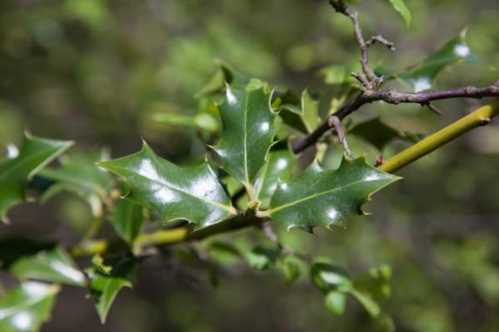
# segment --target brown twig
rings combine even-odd
[[[362,73],[358,73],[354,74],[354,77],[359,80],[364,88],[370,90],[374,90],[381,86],[383,81],[382,77],[378,77],[370,67],[369,64],[369,60],[368,51],[369,47],[377,41],[386,45],[390,44],[392,49],[394,44],[389,42],[381,36],[372,37],[367,43],[364,37],[357,12],[354,11],[345,4],[343,0],[330,0],[330,4],[337,12],[346,16],[352,21],[354,28],[354,33],[360,52],[360,61],[362,69]]]
[[[396,48],[394,43],[388,40],[381,35],[377,35],[372,37],[366,42],[366,45],[369,47],[376,44],[377,43],[379,43],[383,45],[391,51],[393,52],[396,51]]]
[[[337,112],[331,115],[341,119],[343,119],[352,113],[356,111],[366,104],[382,101],[389,104],[397,105],[403,103],[413,103],[423,105],[427,105],[434,101],[457,98],[473,98],[478,99],[488,97],[499,97],[499,84],[496,82],[488,87],[475,87],[471,86],[445,90],[437,91],[428,91],[415,93],[411,92],[402,92],[390,89],[379,91],[364,91],[345,103]],[[295,153],[299,153],[303,151],[308,147],[316,143],[325,133],[333,128],[328,119],[309,135],[302,139],[295,142],[292,147]]]

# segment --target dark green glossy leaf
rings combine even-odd
[[[143,207],[127,199],[122,199],[116,204],[111,221],[111,222],[116,232],[126,241],[131,245],[139,234],[141,230],[144,219],[143,211]]]
[[[335,315],[342,315],[345,311],[347,296],[345,293],[337,291],[331,291],[326,294],[326,295],[324,299],[326,308],[332,313]]]
[[[353,284],[348,274],[345,270],[341,268],[327,263],[321,262],[317,262],[312,265],[311,270],[311,277],[314,284],[317,287],[325,294],[327,294],[332,291],[340,291],[345,292],[351,290],[353,286]]]
[[[5,332],[36,332],[40,330],[41,325],[49,319],[52,309],[54,305],[56,296],[59,290],[58,286],[35,282],[25,282],[16,288],[11,290],[6,294],[0,298],[0,331]]]
[[[269,150],[273,142],[274,136],[274,116],[270,107],[271,94],[264,83],[257,81],[252,81],[244,88],[234,88],[227,85],[225,102],[220,106],[223,127],[219,143],[213,148],[225,171],[249,188],[250,187],[259,170],[263,166]]]
[[[310,133],[320,124],[319,109],[319,105],[318,101],[312,98],[306,89],[298,100],[289,96],[283,96],[283,99],[272,105],[279,110],[279,114],[280,116],[286,124],[305,133]]]
[[[104,324],[110,309],[116,297],[122,288],[127,287],[133,287],[130,278],[134,270],[135,264],[135,260],[125,257],[121,258],[118,258],[109,263],[105,263],[98,259],[93,260],[94,266],[86,272],[89,279],[89,290],[95,302],[96,307],[100,320]]]
[[[51,161],[71,146],[73,142],[51,140],[39,138],[26,134],[25,140],[17,156],[11,159],[5,159],[0,161],[0,218],[6,221],[6,215],[9,208],[25,199],[25,187],[30,179]]]
[[[142,150],[134,154],[113,160],[99,163],[100,166],[123,178],[131,192],[129,198],[146,207],[157,211],[161,217],[168,221],[179,219],[185,219],[202,228],[216,223],[236,212],[212,168],[207,163],[191,167],[179,167],[156,155],[148,145],[144,143]]]
[[[412,15],[410,11],[406,5],[404,0],[388,0],[391,4],[394,9],[401,15],[408,27],[411,24],[412,20]]]
[[[119,292],[123,287],[132,287],[132,284],[127,280],[122,278],[107,276],[99,274],[91,274],[89,275],[92,291],[92,292],[99,295],[94,296],[96,299],[96,308],[99,315],[100,321],[104,324],[112,304]]]
[[[94,215],[99,216],[102,214],[102,207],[103,203],[109,196],[113,186],[113,181],[110,175],[96,165],[96,162],[107,158],[105,153],[74,153],[60,157],[61,166],[57,168],[46,169],[40,172],[40,175],[53,180],[57,182],[42,196],[44,201],[59,193],[65,191],[75,193],[87,201],[92,209]]]
[[[373,119],[363,122],[357,125],[350,130],[349,129],[349,134],[360,137],[373,145],[381,151],[389,144],[396,139],[400,139],[408,142],[415,143],[421,139],[423,135],[414,134],[398,130],[384,123],[378,118],[373,118]]]
[[[57,283],[61,283],[78,286],[85,286],[85,278],[83,273],[78,270],[69,255],[62,248],[53,248],[55,249],[40,252],[32,256],[25,257],[18,260],[10,267],[10,271],[20,279],[35,279]]]
[[[373,193],[385,187],[400,178],[386,173],[366,164],[363,158],[351,161],[344,159],[338,170],[324,170],[316,163],[310,166],[301,176],[285,182],[281,182],[271,200],[269,213],[274,221],[287,225],[288,229],[295,227],[306,228],[320,225],[327,226],[338,224],[346,217],[363,213],[361,207]]]
[[[297,158],[292,153],[287,150],[282,150],[280,151],[271,151],[266,162],[260,171],[254,185],[255,191],[255,196],[261,203],[261,208],[266,208],[270,205],[270,200],[280,182],[290,180],[293,173],[297,165]]]
[[[410,85],[415,92],[431,89],[433,84],[433,81],[437,76],[441,72],[450,65],[463,62],[474,62],[475,58],[466,40],[466,29],[459,36],[450,40],[442,47],[430,56],[422,63],[408,72],[399,75],[399,78]]]

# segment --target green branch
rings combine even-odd
[[[499,114],[499,100],[497,102],[484,106],[444,128],[429,136],[386,161],[380,167],[383,171],[391,173],[396,171],[426,155],[453,140],[463,135],[473,129],[490,123],[493,118]]]
[[[473,129],[490,123],[493,118],[499,114],[499,101],[494,103],[484,106],[435,133],[429,136],[391,158],[378,168],[386,172],[392,173],[419,159],[458,137],[459,137]],[[245,214],[239,215],[221,222],[197,231],[188,226],[184,227],[180,227],[168,230],[161,230],[147,234],[143,234],[138,237],[134,245],[134,253],[140,253],[144,247],[173,244],[181,242],[202,240],[208,237],[241,229],[253,226],[257,226],[269,220],[252,214]],[[109,246],[105,240],[97,240],[95,241],[89,241],[87,246],[80,246],[72,250],[73,255],[78,256],[99,254],[105,252]]]

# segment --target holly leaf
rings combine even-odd
[[[279,151],[271,151],[267,160],[257,177],[254,184],[256,198],[261,202],[261,207],[266,208],[269,206],[271,198],[280,182],[290,180],[294,170],[297,165],[297,159],[292,153],[287,150],[283,150]]]
[[[90,293],[95,303],[98,314],[102,324],[104,324],[110,309],[116,297],[122,288],[127,287],[133,287],[130,279],[135,267],[135,261],[127,257],[120,257],[106,265],[100,258],[98,258],[93,260],[94,266],[86,271],[89,279],[89,287]]]
[[[433,82],[437,75],[450,65],[458,63],[472,63],[476,61],[476,59],[469,46],[466,39],[467,30],[463,30],[460,35],[452,39],[445,44],[438,50],[413,69],[400,75],[399,78],[410,85],[415,92],[427,90],[432,88]]]
[[[122,288],[127,287],[132,287],[132,284],[126,279],[102,275],[98,274],[93,274],[95,275],[90,275],[92,292],[94,296],[96,303],[96,307],[101,323],[105,324],[107,316],[116,297]]]
[[[344,159],[337,170],[324,170],[316,163],[312,164],[302,175],[291,180],[280,183],[271,200],[269,213],[274,221],[287,225],[288,230],[296,226],[305,229],[315,226],[329,226],[341,223],[343,219],[351,215],[362,214],[362,205],[369,200],[370,196],[395,181],[399,178],[368,165],[362,157],[351,161]]]
[[[320,124],[319,109],[319,102],[312,97],[307,90],[304,90],[300,98],[296,100],[289,95],[284,96],[278,102],[273,104],[274,108],[278,108],[280,116],[286,124],[305,133],[310,133]]]
[[[25,282],[16,288],[12,289],[0,298],[0,331],[5,332],[35,332],[39,330],[42,324],[48,320],[55,302],[55,298],[60,289],[58,286],[35,282]]]
[[[45,201],[57,194],[66,191],[74,193],[86,200],[92,209],[94,216],[102,216],[102,204],[108,197],[113,186],[113,181],[107,172],[96,166],[96,162],[108,158],[104,153],[94,154],[96,153],[74,153],[60,158],[61,167],[55,168],[48,168],[40,172],[41,176],[48,178],[56,182],[44,194],[42,199]]]
[[[265,84],[259,81],[253,80],[245,88],[237,88],[227,85],[225,102],[220,107],[222,122],[222,131],[218,144],[213,148],[224,170],[246,186],[250,187],[259,170],[264,164],[269,150],[273,142],[275,132],[273,124],[274,120],[274,115],[271,110],[271,94]]]
[[[73,143],[69,141],[62,141],[39,138],[26,134],[24,142],[20,150],[18,155],[13,158],[0,161],[0,219],[7,220],[7,212],[9,208],[18,203],[23,201],[25,197],[25,189],[27,182],[45,166],[70,147]]]
[[[407,26],[410,26],[412,21],[412,15],[410,11],[406,5],[404,0],[388,0],[394,9],[401,15],[405,22]]]
[[[83,273],[78,270],[70,257],[63,249],[57,247],[53,249],[39,252],[32,256],[24,257],[16,261],[10,268],[11,273],[21,279],[34,279],[57,283],[62,283],[77,286],[85,286],[85,277]]]
[[[191,167],[179,167],[156,155],[152,149],[144,142],[143,148],[139,152],[120,158],[109,161],[100,162],[98,165],[123,178],[130,190],[129,199],[157,212],[167,221],[179,219],[187,220],[201,228],[217,223],[236,212],[212,168],[206,163]]]
[[[132,244],[139,234],[141,230],[144,219],[143,211],[143,207],[127,199],[122,199],[117,203],[112,216],[111,222],[115,230],[121,238],[123,238],[127,243]]]

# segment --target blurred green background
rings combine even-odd
[[[320,70],[329,65],[350,65],[359,60],[349,21],[331,11],[326,0],[16,0],[0,1],[0,145],[21,141],[25,128],[38,136],[75,140],[80,149],[109,148],[114,157],[138,150],[143,136],[163,157],[182,163],[202,158],[203,145],[192,125],[165,125],[154,121],[154,114],[195,115],[200,105],[195,96],[217,69],[217,61],[223,61],[243,72],[281,86],[318,93],[326,110],[333,90],[321,79]],[[493,125],[476,131],[402,171],[404,179],[381,194],[369,206],[372,217],[352,220],[347,228],[308,234],[300,231],[280,232],[288,245],[315,255],[326,256],[354,273],[385,263],[393,267],[392,296],[385,309],[393,317],[398,331],[430,332],[451,331],[499,331],[499,126]],[[157,258],[142,266],[136,287],[119,295],[105,327],[100,325],[92,304],[81,289],[65,288],[58,302],[51,322],[42,331],[205,331],[376,331],[370,320],[359,305],[351,301],[345,316],[334,317],[323,308],[323,296],[305,280],[288,286],[276,272],[254,272],[243,266],[228,266],[217,287],[211,287],[205,270]],[[398,51],[392,54],[381,48],[373,48],[371,63],[399,71],[421,60],[464,28],[468,28],[468,40],[478,59],[476,64],[455,65],[438,77],[437,87],[488,84],[499,77],[499,5],[497,0],[406,0],[415,17],[409,29],[384,0],[363,0],[358,6],[366,34],[381,34],[396,42]],[[61,239],[65,244],[74,243],[79,229],[91,220],[89,208],[79,198],[68,196],[41,206],[27,204],[12,210],[13,226],[1,226],[0,232]],[[367,106],[361,114],[380,115],[385,122],[403,129],[428,133],[469,112],[478,102],[462,100],[437,103],[445,114],[440,118],[415,106]],[[244,232],[229,236],[227,240],[259,236]],[[393,144],[393,152],[402,146]]]

